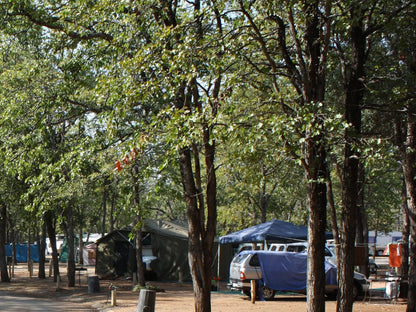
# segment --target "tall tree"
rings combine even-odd
[[[281,114],[286,118],[289,125],[293,125],[292,131],[278,130],[279,134],[286,143],[286,147],[303,165],[307,187],[309,220],[308,225],[309,254],[308,261],[308,282],[307,307],[308,311],[324,311],[324,253],[326,221],[326,172],[325,113],[325,92],[327,64],[327,56],[329,49],[331,4],[327,2],[316,1],[308,2],[285,2],[277,3],[269,2],[259,5],[242,1],[237,1],[237,8],[246,22],[245,26],[250,31],[242,34],[254,40],[258,53],[254,55],[261,58],[262,62],[250,57],[245,56],[257,71],[267,73],[272,81],[273,89],[269,92],[273,95],[275,103],[281,105]],[[296,96],[296,100],[291,99],[281,92],[281,84],[291,85],[294,91],[291,95]],[[296,134],[301,144],[301,148],[297,149],[298,142],[289,139]],[[275,32],[267,32],[272,26]]]

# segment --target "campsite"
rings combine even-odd
[[[97,239],[94,244],[93,261],[84,263],[83,270],[77,270],[76,287],[66,287],[66,262],[60,262],[61,280],[59,286],[50,275],[46,280],[36,279],[37,269],[36,262],[33,266],[33,271],[29,273],[27,263],[21,262],[13,268],[13,277],[10,285],[0,283],[0,293],[4,296],[12,296],[29,298],[41,298],[55,302],[71,303],[70,312],[76,307],[80,311],[106,311],[133,312],[137,306],[139,294],[138,290],[134,290],[134,281],[131,277],[134,272],[134,244],[129,235],[132,230],[126,228],[113,231]],[[277,219],[218,238],[214,257],[216,261],[213,270],[213,276],[219,276],[212,282],[215,287],[211,293],[212,311],[235,312],[290,310],[294,312],[305,311],[306,299],[305,295],[292,293],[277,293],[272,300],[252,302],[250,298],[227,288],[229,265],[233,255],[241,244],[261,243],[266,245],[271,242],[294,242],[303,241],[307,236],[307,228]],[[147,220],[144,227],[143,252],[144,257],[153,257],[148,264],[148,272],[154,273],[147,281],[147,287],[156,290],[155,310],[159,312],[194,312],[194,298],[187,260],[187,231],[185,227],[173,222],[151,220]],[[388,298],[385,294],[387,282],[373,276],[379,281],[371,283],[371,289],[361,298],[354,303],[354,311],[371,312],[389,311],[404,312],[406,300],[398,298]],[[89,276],[99,276],[100,292],[89,293]],[[335,311],[336,300],[326,300],[327,311]],[[118,296],[115,305],[111,305],[110,294],[115,289]],[[389,265],[385,262],[388,258],[384,256],[377,259],[384,269]],[[67,311],[63,304],[60,311]]]
[[[0,56],[0,165],[0,282],[3,288],[13,287],[16,278],[10,271],[26,263],[30,279],[60,281],[58,297],[77,288],[84,277],[108,285],[123,281],[145,287],[146,282],[192,285],[195,296],[192,306],[195,312],[211,312],[210,291],[215,291],[215,282],[230,282],[229,267],[235,253],[242,248],[269,249],[269,245],[303,241],[306,253],[307,311],[324,312],[326,239],[332,238],[337,262],[338,312],[351,312],[358,273],[369,277],[370,248],[373,257],[385,252],[396,259],[379,279],[407,299],[408,311],[416,312],[416,247],[416,85],[416,0],[281,1],[121,0],[5,0],[1,1]],[[263,272],[250,279],[250,289],[255,289],[266,276]],[[389,234],[393,248],[377,242],[378,234]],[[84,246],[82,237],[100,233],[100,238]],[[236,285],[249,280],[239,270]],[[25,292],[30,283],[22,283]]]
[[[107,280],[100,280],[101,292],[93,294],[88,294],[87,275],[81,275],[80,284],[70,288],[66,287],[66,277],[62,275],[62,287],[58,290],[52,278],[41,280],[34,277],[30,278],[27,269],[27,263],[16,266],[15,277],[10,284],[0,283],[0,292],[2,297],[13,296],[18,303],[31,299],[34,303],[33,310],[25,311],[37,311],[36,302],[47,300],[53,304],[50,311],[56,311],[56,307],[60,306],[59,311],[64,312],[76,311],[131,312],[136,311],[138,300],[138,291],[132,291],[132,282],[125,279]],[[211,292],[212,300],[212,311],[219,312],[270,312],[281,311],[304,312],[306,307],[306,297],[302,295],[290,295],[285,294],[279,295],[271,301],[251,303],[248,297],[227,291],[223,283],[218,291]],[[188,283],[170,282],[172,283],[151,282],[150,284],[161,290],[156,293],[156,301],[155,312],[194,312],[192,285]],[[354,303],[354,312],[406,312],[406,306],[400,300],[392,301],[386,299],[378,292],[372,299],[361,300]],[[110,305],[108,288],[109,284],[118,285],[117,306]],[[336,301],[329,299],[326,303],[326,311],[335,312]],[[8,307],[1,305],[0,311],[6,311],[21,312],[21,308],[11,309],[12,305]],[[94,270],[89,267],[88,274],[94,274]],[[66,269],[65,264],[61,264],[62,273]],[[384,287],[380,283],[374,287]]]

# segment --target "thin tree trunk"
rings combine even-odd
[[[81,223],[79,226],[79,245],[78,243],[79,249],[79,255],[78,264],[82,266],[83,264],[84,266],[84,256],[83,258],[84,250],[83,232],[83,228]]]
[[[409,286],[408,299],[407,312],[416,312],[416,170],[415,166],[416,160],[416,110],[415,105],[411,104],[408,107],[408,117],[406,152],[403,166],[407,195],[407,204],[410,223],[410,252],[409,275]]]
[[[55,223],[53,217],[53,212],[51,211],[47,211],[44,216],[44,218],[47,228],[47,230],[52,251],[52,259],[51,259],[53,266],[53,276],[54,282],[57,282],[58,276],[60,276],[59,268],[58,249],[57,251],[56,240],[56,236]]]
[[[307,158],[309,162],[315,166],[310,166],[307,172],[307,181],[313,181],[308,183],[307,188],[309,214],[308,231],[308,272],[307,277],[308,281],[307,304],[307,310],[311,312],[325,311],[325,293],[324,295],[325,283],[324,250],[326,238],[325,239],[326,219],[326,208],[327,202],[326,185],[323,181],[326,176],[326,154],[322,144],[319,149],[315,151],[316,142],[310,142]]]
[[[137,275],[138,281],[138,285],[145,286],[145,270],[143,261],[142,242],[142,235],[143,221],[142,210],[140,204],[140,199],[139,170],[139,165],[136,163],[134,163],[132,169],[133,188],[134,194],[134,203],[136,211],[136,255]]]
[[[103,189],[103,196],[102,201],[103,199],[102,206],[102,219],[101,232],[103,236],[104,236],[106,232],[106,228],[107,210],[108,190],[108,182],[107,178],[104,178]]]
[[[109,231],[112,232],[114,229],[114,214],[116,206],[116,198],[117,194],[116,190],[117,184],[116,184],[111,195],[111,203],[109,219],[109,227],[110,227]]]
[[[409,276],[409,246],[410,224],[409,213],[407,205],[407,201],[403,201],[401,205],[401,209],[403,217],[402,238],[402,263],[401,268],[402,276],[403,283],[407,283]],[[400,297],[404,298],[408,298],[408,293],[403,290],[406,286],[405,284],[401,284],[400,291]],[[405,183],[403,183],[402,192],[402,198],[405,199],[406,197],[406,188]]]
[[[1,204],[0,211],[0,264],[1,278],[1,282],[10,282],[10,278],[8,274],[6,258],[6,252],[5,248],[6,240],[7,218],[7,208],[6,204],[2,202]]]
[[[204,223],[201,223],[201,211],[204,207],[198,207],[198,191],[194,181],[194,176],[192,168],[192,156],[190,148],[183,148],[180,153],[180,167],[185,196],[189,226],[189,250],[188,252],[189,264],[192,277],[195,301],[195,312],[207,312],[211,311],[210,295],[211,287],[211,269],[206,270],[207,265],[209,265],[209,258],[205,258],[206,253],[202,246],[204,238],[203,227],[202,229]]]
[[[27,250],[27,260],[28,270],[32,270],[30,269],[31,263],[31,235],[31,231],[32,230],[28,229],[28,233]]]
[[[359,169],[358,187],[357,208],[357,213],[358,217],[357,220],[356,243],[357,246],[361,247],[364,253],[363,258],[365,259],[365,263],[360,265],[359,271],[367,277],[369,277],[370,271],[369,273],[368,248],[368,230],[367,215],[366,210],[364,205],[365,177],[365,173],[364,168],[362,164],[360,164]]]
[[[8,221],[10,229],[11,238],[12,250],[12,260],[13,264],[15,264],[17,263],[16,254],[16,234],[15,229],[14,222],[11,216],[9,214],[8,219]],[[11,277],[13,277],[12,275]]]
[[[341,255],[339,275],[340,285],[337,306],[337,312],[351,312],[353,308],[353,294],[351,290],[353,289],[354,255],[354,251],[356,232],[356,227],[358,214],[357,207],[357,201],[359,189],[358,182],[359,160],[360,156],[355,146],[361,133],[361,105],[365,90],[363,82],[365,75],[364,65],[366,60],[365,52],[366,48],[366,37],[363,30],[362,15],[356,13],[362,11],[352,4],[351,9],[351,19],[355,21],[351,27],[351,33],[350,37],[352,49],[351,72],[349,77],[344,77],[346,81],[345,112],[345,118],[348,123],[352,124],[352,128],[346,130],[345,138],[344,159],[342,194],[343,203],[342,210],[342,236]]]
[[[66,219],[63,223],[63,227],[64,229],[68,247],[68,254],[67,273],[68,281],[67,283],[68,287],[75,287],[76,274],[75,267],[76,269],[75,252],[75,239],[74,224],[73,203],[71,199],[66,206],[65,213]]]
[[[337,219],[335,203],[333,193],[331,174],[329,168],[327,168],[327,180],[326,178],[328,202],[330,210],[330,217],[332,225],[332,231],[334,239],[335,251],[336,258],[337,272],[341,271],[340,270],[340,266],[341,252],[339,236],[339,229]],[[339,283],[339,277],[337,273],[337,280]]]
[[[41,279],[46,279],[45,266],[46,255],[45,257],[46,251],[46,224],[42,219],[42,225],[41,234],[39,235],[38,246],[39,255],[38,272],[38,278]]]

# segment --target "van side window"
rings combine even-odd
[[[279,249],[279,251],[284,251],[284,246],[280,246]]]

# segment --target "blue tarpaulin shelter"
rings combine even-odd
[[[27,262],[27,244],[17,244],[15,245],[16,249],[16,260],[21,263],[23,262]],[[36,245],[31,245],[30,247],[31,255],[31,259],[35,262],[39,262],[39,255],[38,246]],[[6,256],[11,257],[12,255],[12,245],[6,245]]]
[[[298,226],[291,223],[276,219],[257,225],[220,237],[219,240],[220,244],[235,243],[233,244],[246,243],[251,243],[269,241],[282,242],[305,241],[307,240],[307,236],[308,230],[306,226]],[[327,238],[332,238],[332,233],[327,233]]]
[[[270,288],[279,291],[296,291],[306,289],[307,281],[307,261],[308,253],[281,252],[247,251],[245,253],[256,253],[258,257],[262,273],[264,284],[265,285]],[[325,260],[325,279],[326,285],[337,285],[337,267]]]

